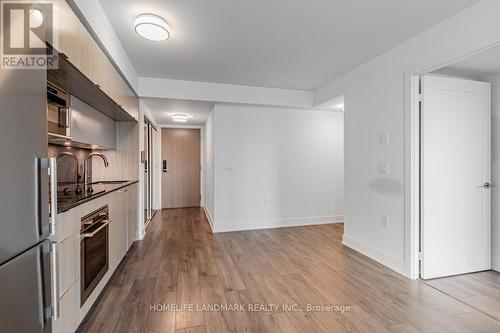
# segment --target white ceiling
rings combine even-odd
[[[480,79],[490,75],[495,74],[500,72],[500,46],[486,51],[453,64],[438,70],[435,73],[446,75],[464,77],[475,79]]]
[[[278,0],[271,1],[267,0],[173,0],[169,1],[153,0],[100,0],[103,7],[124,47],[140,76],[282,88],[312,90],[367,61],[386,50],[421,32],[478,1],[474,0]],[[135,17],[142,12],[150,12],[163,16],[171,26],[172,36],[168,41],[156,43],[145,40],[135,34],[133,25]]]
[[[158,124],[164,125],[167,124],[178,124],[180,123],[173,122],[171,118],[173,114],[186,114],[189,118],[187,123],[182,123],[182,125],[203,125],[206,121],[214,105],[212,102],[192,101],[155,98],[144,98],[143,101],[150,112]]]

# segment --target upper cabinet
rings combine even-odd
[[[66,1],[59,1],[59,22],[58,26],[59,40],[58,45],[53,46],[67,57],[69,62],[91,81],[134,119],[138,120],[139,116],[138,107],[138,99],[120,74],[113,65],[109,59],[73,11]]]

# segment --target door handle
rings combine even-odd
[[[489,182],[485,182],[483,186],[483,188],[488,189],[493,189],[497,187]]]
[[[167,160],[163,160],[162,164],[163,162],[162,168],[164,173],[167,173],[168,171],[168,169]]]

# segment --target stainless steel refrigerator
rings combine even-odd
[[[49,240],[50,233],[54,232],[55,214],[50,214],[56,207],[49,208],[49,172],[55,178],[55,170],[49,171],[53,161],[47,159],[46,81],[46,72],[42,70],[0,70],[0,219],[0,332],[52,332],[52,321],[57,319],[58,308],[56,254],[54,246]]]

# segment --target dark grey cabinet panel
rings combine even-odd
[[[71,96],[71,136],[73,141],[83,143],[95,145],[105,148],[112,149],[116,149],[116,122],[112,119],[75,97]]]

